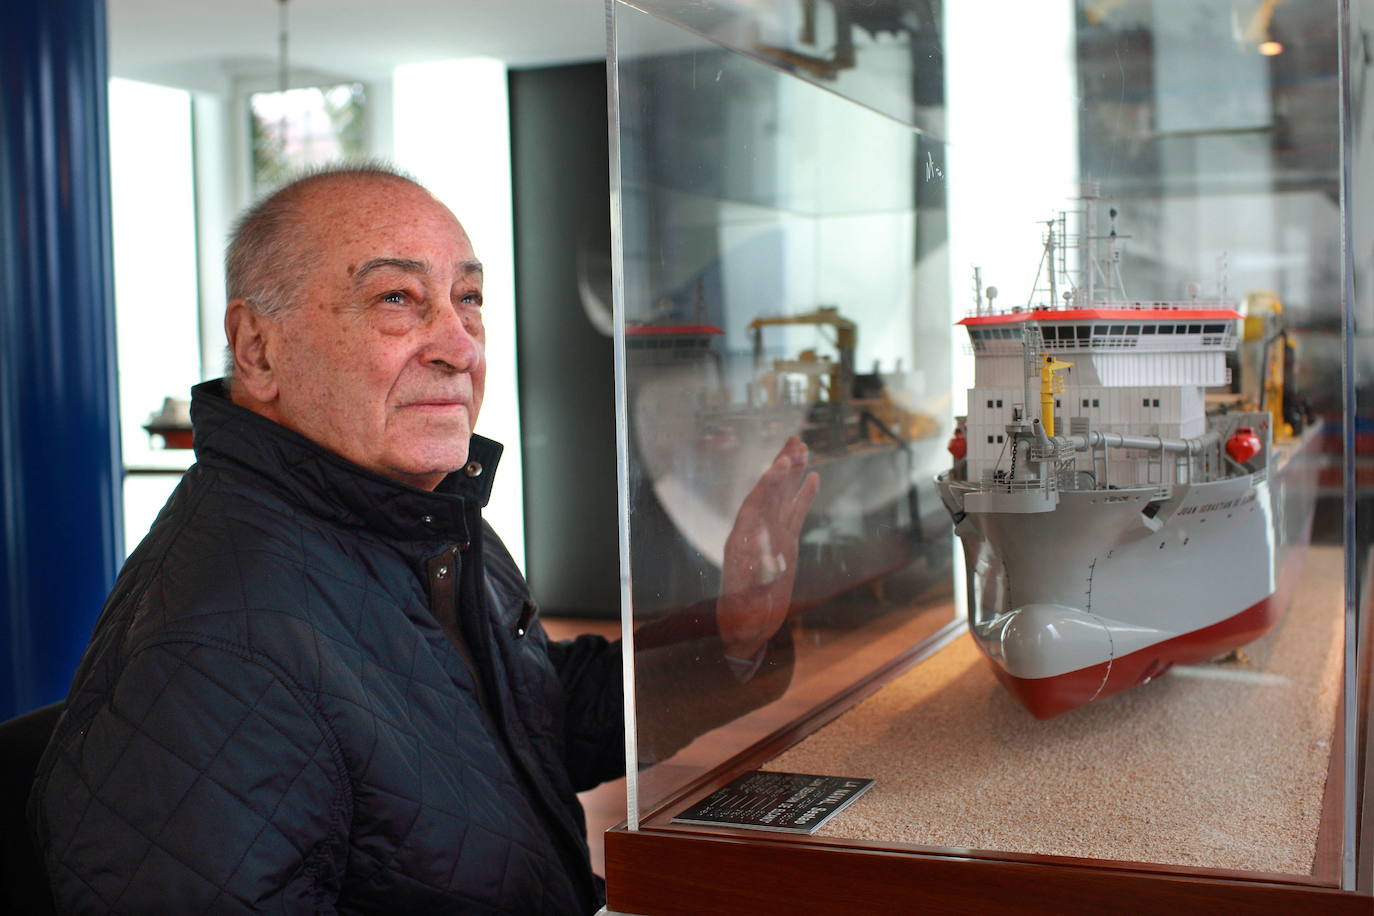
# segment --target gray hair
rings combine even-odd
[[[318,265],[320,252],[304,237],[301,200],[305,192],[317,185],[343,180],[393,180],[405,182],[425,190],[414,178],[384,161],[365,160],[332,164],[303,171],[255,203],[238,218],[231,232],[225,258],[226,300],[243,299],[252,310],[268,317],[277,317],[300,304],[303,280]],[[226,352],[226,377],[233,377],[233,353]]]

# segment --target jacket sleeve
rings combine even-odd
[[[624,702],[620,640],[611,642],[602,637],[588,634],[569,641],[548,641],[548,655],[558,675],[563,701],[565,763],[575,791],[582,791],[624,774]]]
[[[29,809],[59,912],[332,912],[346,847],[343,832],[351,802],[335,742],[308,701],[271,663],[233,645],[209,645],[199,641],[164,642],[139,650],[108,692],[92,698],[74,695],[41,764]]]
[[[647,764],[664,760],[702,734],[726,724],[780,697],[790,684],[793,666],[791,630],[785,625],[767,646],[759,663],[745,678],[732,669],[714,626],[714,601],[703,604],[669,613],[636,628],[635,682],[640,702],[637,720],[640,763]],[[567,765],[577,792],[624,774],[624,692],[622,674],[622,642],[584,634],[573,641],[549,642],[549,656],[559,676],[563,692]]]

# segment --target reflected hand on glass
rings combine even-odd
[[[720,595],[716,607],[716,623],[727,657],[752,659],[780,628],[788,615],[797,569],[800,529],[819,488],[819,477],[814,471],[806,472],[808,450],[798,437],[791,436],[744,500],[725,543]]]

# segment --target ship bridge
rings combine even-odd
[[[975,383],[969,394],[967,426],[969,480],[1012,470],[1009,426],[1022,417],[1038,417],[1039,405],[1033,402],[1026,411],[1027,348],[1070,364],[1062,373],[1062,392],[1054,394],[1054,429],[1076,435],[1094,430],[1134,437],[1194,438],[1206,432],[1205,388],[1230,384],[1226,355],[1237,348],[1239,312],[1228,302],[1189,301],[1106,303],[1080,308],[1029,308],[963,318],[975,360]],[[1159,466],[1150,467],[1151,455],[1126,450],[1112,465],[1110,479],[1098,483],[1129,487],[1161,482]]]

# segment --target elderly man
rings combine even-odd
[[[546,640],[524,582],[506,550],[481,520],[501,447],[472,433],[483,399],[485,372],[481,265],[455,217],[416,183],[380,168],[359,167],[316,173],[277,192],[244,215],[229,249],[226,326],[233,380],[205,383],[192,392],[197,460],[123,570],[104,609],[36,781],[30,810],[60,911],[76,912],[331,911],[575,913],[599,907],[602,888],[590,869],[577,792],[624,771],[619,646],[590,636],[562,644]],[[659,675],[718,679],[720,698],[688,717],[697,731],[779,693],[787,677],[771,677],[770,644],[788,609],[799,527],[817,487],[801,443],[791,440],[746,500],[730,537],[720,599],[684,657],[707,661],[675,673],[670,641]]]

